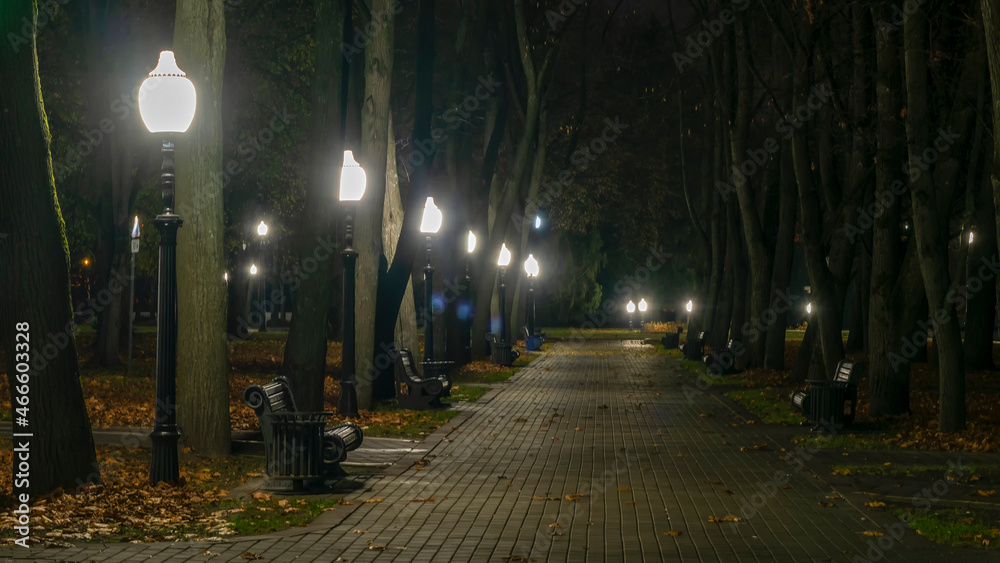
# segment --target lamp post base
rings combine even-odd
[[[176,483],[179,477],[179,460],[178,447],[179,435],[174,425],[155,429],[150,435],[152,450],[150,470],[150,483],[154,485],[161,482]]]
[[[353,381],[340,381],[340,396],[338,402],[338,412],[342,415],[348,417],[358,417],[358,409],[356,389]]]

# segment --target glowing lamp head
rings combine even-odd
[[[506,267],[510,264],[512,257],[511,253],[503,242],[502,245],[499,256],[497,264],[501,267]]]
[[[257,231],[258,235],[262,237],[266,236],[266,235],[268,231],[268,227],[264,221],[262,220],[258,226],[257,227]]]
[[[172,51],[162,51],[156,68],[151,71],[148,78],[143,81],[138,92],[138,101],[140,116],[150,133],[183,133],[188,129],[194,117],[197,97],[194,85],[178,67]]]
[[[534,222],[534,228],[536,229],[540,229],[541,225],[541,217],[536,215]]]
[[[686,310],[688,313],[692,312],[693,308],[693,302],[690,300],[689,300],[686,305]]]
[[[420,232],[426,234],[436,234],[439,230],[442,224],[443,216],[439,208],[435,205],[433,197],[427,197],[420,226]]]
[[[140,237],[140,229],[138,217],[136,215],[131,233],[131,238],[136,239]]]
[[[631,314],[635,312],[636,307],[633,301],[630,300],[627,305],[626,308],[628,313]]]
[[[642,298],[638,304],[638,308],[640,312],[646,312],[648,306],[645,300],[643,299]]]
[[[812,304],[810,303],[808,303],[806,307],[806,312],[807,314],[811,314],[812,310]]]
[[[972,244],[974,240],[974,233],[970,231],[969,236],[969,241],[968,239],[969,244]]]
[[[224,280],[227,284],[228,282],[228,272],[225,272],[224,275]]]
[[[468,234],[467,245],[467,250],[470,254],[474,252],[476,245],[477,240],[475,234],[470,230]]]
[[[347,149],[344,154],[344,158],[340,186],[340,192],[339,197],[340,201],[360,201],[365,192],[366,186],[366,174],[363,169],[353,156],[353,152]]]
[[[252,275],[256,275],[258,272],[258,270],[255,264],[252,264],[250,268],[250,274]]]
[[[539,274],[539,265],[537,261],[532,254],[529,254],[528,258],[525,260],[524,265],[525,270],[528,277],[536,278]]]

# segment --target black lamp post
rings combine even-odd
[[[535,312],[534,279],[539,275],[539,264],[532,254],[530,254],[523,264],[528,282],[527,307],[526,315],[527,323],[527,333],[525,341],[526,350],[531,351],[540,349],[540,343],[538,338],[536,338],[535,323]]]
[[[511,253],[503,242],[498,261],[499,273],[499,298],[500,320],[500,346],[505,347],[509,346],[509,337],[507,331],[505,285],[506,270],[511,260]]]
[[[426,201],[420,227],[420,232],[426,235],[426,245],[427,263],[424,269],[424,290],[425,304],[424,317],[425,323],[424,346],[424,364],[433,362],[434,356],[433,309],[433,279],[434,269],[431,264],[432,240],[432,235],[439,231],[442,221],[442,214],[435,204],[432,197],[428,197]]]
[[[355,267],[358,253],[353,247],[353,215],[355,203],[362,198],[366,187],[366,175],[358,162],[354,159],[352,151],[345,151],[340,186],[340,201],[344,203],[346,210],[345,248],[342,252],[344,267],[344,292],[342,366],[341,387],[338,409],[342,416],[357,417],[358,411],[355,376],[356,367],[355,334]]]
[[[259,332],[267,332],[267,309],[265,267],[266,261],[265,257],[266,241],[266,237],[268,230],[266,223],[262,220],[257,227],[257,232],[260,238],[260,260],[262,264],[258,279],[259,305],[261,316],[261,321],[259,327]]]
[[[472,312],[474,309],[472,302],[471,281],[470,265],[471,261],[471,256],[475,249],[477,240],[475,234],[470,230],[468,234],[467,245],[467,254],[465,279],[466,283],[465,290],[465,301],[468,311],[463,320],[463,342],[465,353],[465,362],[471,362],[471,334]]]
[[[129,284],[130,288],[129,315],[128,344],[127,374],[131,374],[133,347],[134,298],[135,292],[135,261],[140,245],[140,230],[138,217],[136,215],[131,235],[131,260]]]
[[[182,224],[181,218],[173,211],[175,182],[174,169],[174,144],[171,135],[162,144],[161,185],[164,211],[153,221],[160,235],[155,424],[150,436],[152,444],[150,483],[177,482],[179,477],[178,456],[178,434],[176,424],[176,369],[177,313],[176,248],[177,232]],[[140,115],[150,133],[172,134],[185,132],[193,119],[196,105],[196,94],[193,84],[177,66],[172,52],[164,51],[160,53],[158,65],[141,85],[138,96]]]

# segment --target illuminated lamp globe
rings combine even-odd
[[[339,197],[340,201],[360,201],[365,192],[366,186],[366,174],[361,166],[355,159],[351,150],[344,151],[344,158],[340,184],[340,192]]]
[[[140,115],[147,129],[152,133],[183,133],[189,128],[195,113],[197,95],[193,84],[178,67],[172,51],[162,51],[156,68],[151,71],[148,78],[143,81],[138,92],[138,102]]]
[[[420,232],[426,234],[436,234],[439,230],[442,224],[443,216],[439,208],[435,205],[433,197],[427,197],[420,226]]]

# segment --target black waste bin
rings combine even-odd
[[[832,428],[842,428],[844,424],[844,407],[846,396],[846,388],[833,386],[828,380],[808,380],[809,386],[808,419],[817,424],[816,429],[821,427]]]

